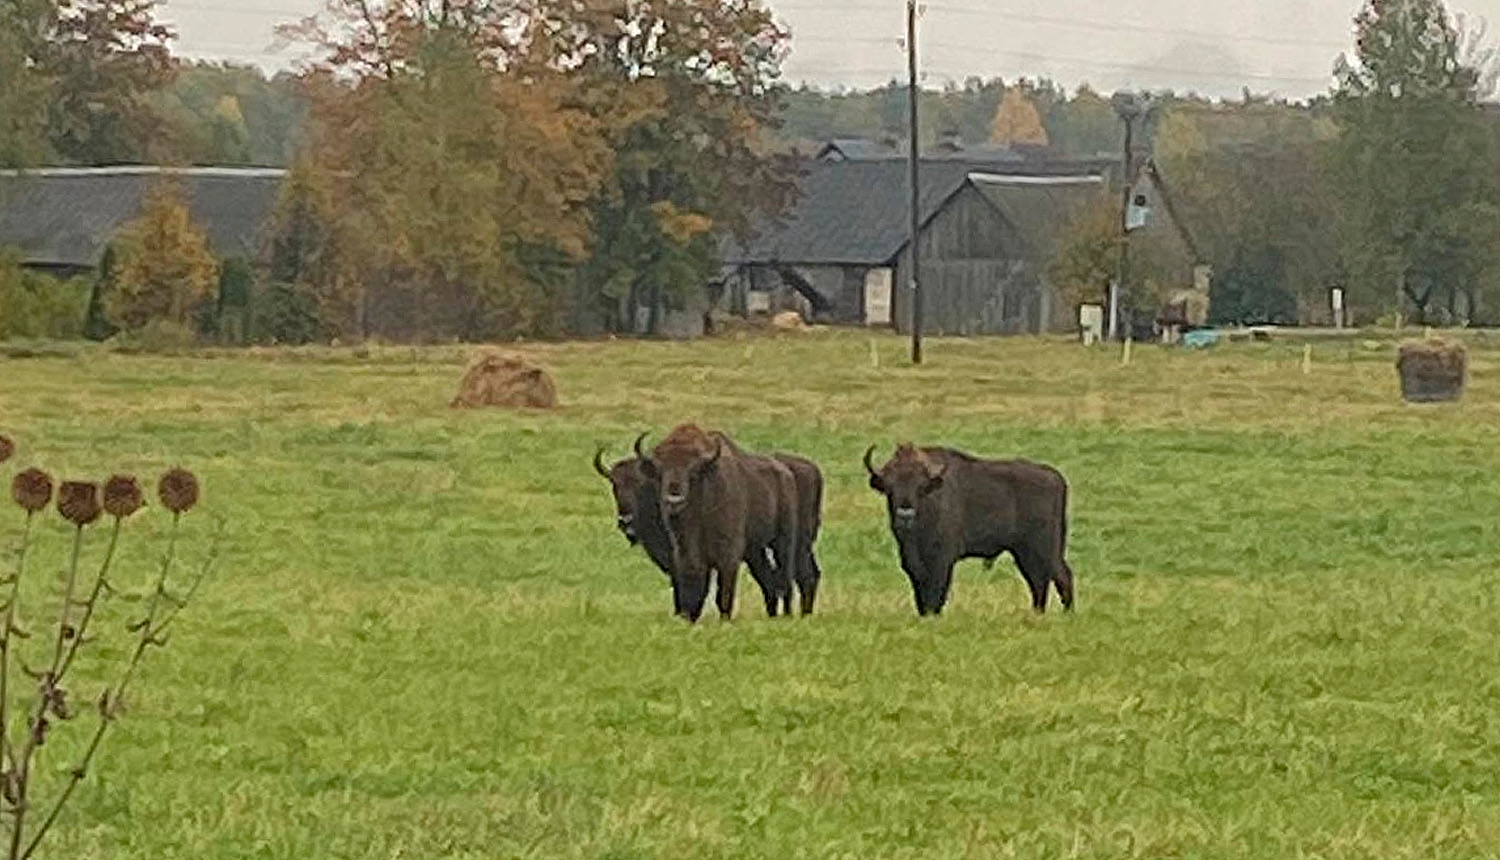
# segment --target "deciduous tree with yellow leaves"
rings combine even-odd
[[[1037,108],[1019,87],[1012,86],[1007,88],[996,113],[991,132],[991,140],[998,144],[1044,146],[1049,144],[1048,135]]]
[[[118,257],[109,283],[102,286],[104,307],[110,323],[126,332],[137,332],[153,324],[165,324],[193,334],[199,329],[201,312],[214,294],[219,267],[204,233],[192,222],[190,212],[178,189],[169,180],[152,188],[141,214],[121,230],[114,243]]]

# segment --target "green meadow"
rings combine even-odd
[[[1392,341],[1318,344],[1305,375],[1300,344],[1235,344],[1200,353],[1138,345],[1127,367],[1117,351],[1046,339],[932,340],[926,366],[909,368],[901,339],[817,331],[683,343],[609,342],[519,347],[554,371],[563,405],[549,414],[447,409],[469,352],[457,348],[251,351],[154,358],[86,350],[0,360],[0,429],[19,443],[3,477],[34,464],[68,479],[191,467],[202,479],[205,502],[185,520],[184,561],[202,560],[217,518],[226,529],[218,568],[163,650],[151,652],[126,714],[39,856],[78,858],[682,858],[1460,858],[1500,855],[1500,348],[1472,341],[1470,387],[1462,404],[1416,407],[1399,402]],[[677,622],[664,576],[615,532],[609,490],[589,465],[597,444],[621,458],[638,431],[659,436],[685,420],[727,431],[748,449],[794,451],[819,461],[828,479],[818,615],[768,621],[746,575],[735,621]],[[1014,565],[962,564],[946,614],[919,621],[876,495],[866,487],[860,454],[908,440],[1053,463],[1072,482],[1071,563],[1078,576],[1079,611],[1034,617]],[[133,602],[164,549],[166,515],[149,510],[126,524],[113,598],[73,686],[89,702],[126,653]],[[65,523],[48,514],[22,612],[32,629],[69,547]],[[43,797],[60,788],[95,719],[87,711],[45,746]],[[108,533],[99,527],[84,542],[85,567],[101,559]],[[0,541],[19,539],[21,512],[5,504]]]

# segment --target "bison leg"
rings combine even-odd
[[[934,575],[930,575],[926,583],[926,591],[927,615],[939,615],[943,610],[947,601],[953,577],[954,563],[949,562],[941,565],[933,565],[930,569],[938,572]]]
[[[709,578],[707,569],[676,576],[673,580],[674,603],[677,615],[695,624],[701,616],[709,586]]]
[[[752,577],[762,593],[768,617],[774,618],[778,616],[781,600],[781,589],[778,584],[776,569],[763,548],[752,551],[747,559]]]
[[[793,592],[794,582],[800,584],[802,579],[795,535],[778,539],[774,552],[776,565],[775,582],[781,598],[783,612],[787,615],[793,615]]]
[[[925,582],[926,578],[925,566],[914,548],[909,548],[903,544],[901,548],[901,565],[911,585],[917,612],[921,616],[927,616],[927,606]]]
[[[821,578],[821,570],[809,542],[801,556],[801,563],[799,567],[798,589],[800,593],[800,608],[802,616],[807,616],[813,614],[816,597]]]
[[[1055,563],[1053,574],[1053,582],[1057,590],[1065,611],[1072,611],[1074,607],[1074,577],[1070,567],[1065,560],[1058,559]]]
[[[717,582],[718,586],[716,597],[718,609],[722,620],[727,621],[731,620],[733,612],[739,566],[737,562],[735,564],[722,567],[717,572]]]
[[[746,549],[742,543],[736,546],[732,546],[721,549],[713,566],[718,575],[717,605],[722,619],[728,621],[732,616],[734,605],[739,568],[746,555]]]
[[[1052,570],[1049,560],[1044,555],[1028,549],[1013,552],[1018,567],[1029,588],[1032,598],[1032,609],[1039,614],[1044,613],[1049,595],[1048,591],[1052,576]]]

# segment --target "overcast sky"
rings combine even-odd
[[[1119,87],[1190,90],[1210,95],[1235,96],[1246,87],[1298,98],[1327,90],[1335,57],[1350,46],[1353,17],[1361,0],[1139,0],[934,0],[926,4],[918,41],[927,87],[972,77],[1049,76],[1071,87],[1086,82],[1105,92]],[[825,86],[869,87],[906,74],[899,41],[904,31],[904,0],[779,0],[770,4],[792,31],[794,49],[786,68],[788,79]],[[163,0],[161,17],[178,25],[180,54],[254,63],[270,69],[293,66],[296,51],[273,51],[273,26],[316,11],[321,0]],[[1500,0],[1462,0],[1449,6],[1454,12],[1493,23],[1492,31],[1500,34]]]

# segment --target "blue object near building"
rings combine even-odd
[[[1200,349],[1207,348],[1217,345],[1222,338],[1222,334],[1217,330],[1201,329],[1185,333],[1182,337],[1182,344],[1185,348]]]

